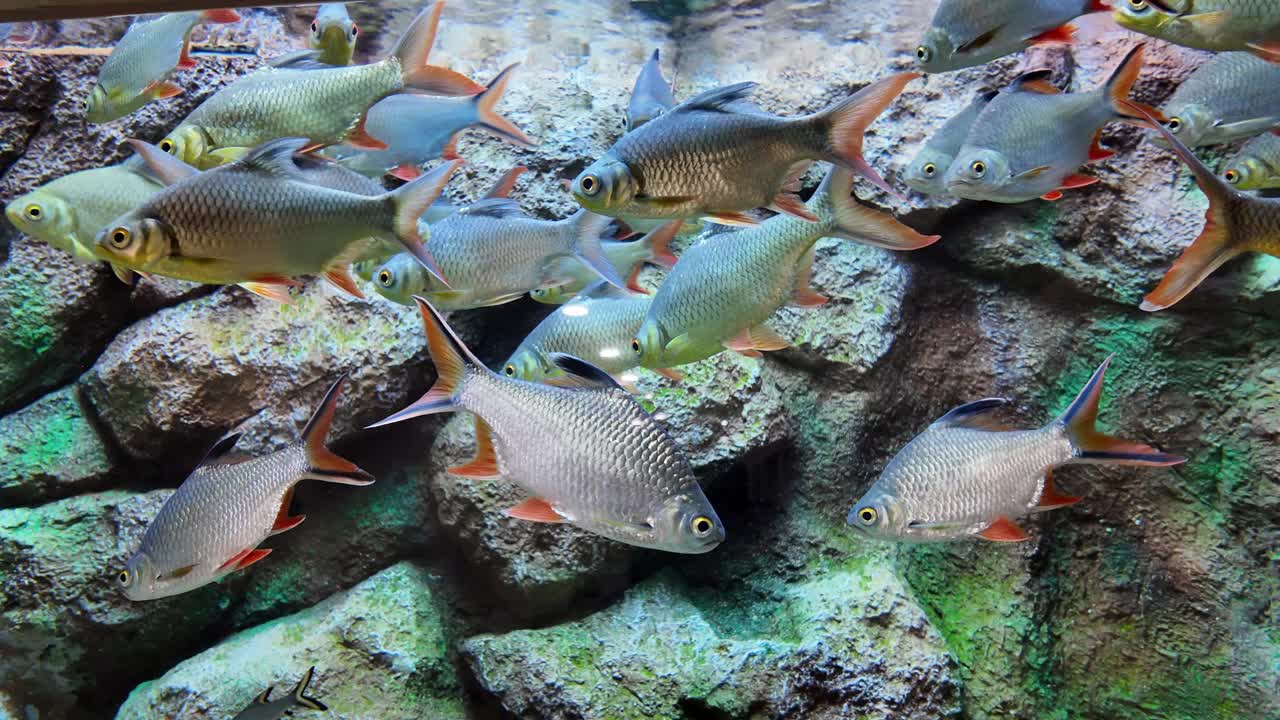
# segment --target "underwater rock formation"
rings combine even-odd
[[[858,181],[857,192],[943,241],[909,256],[827,239],[818,244],[812,287],[833,300],[821,308],[784,308],[769,323],[795,346],[757,361],[726,354],[684,368],[680,384],[640,372],[641,401],[662,415],[728,528],[728,541],[708,556],[671,556],[615,544],[568,526],[523,524],[500,513],[523,498],[508,482],[459,479],[444,471],[473,452],[470,418],[427,419],[376,432],[359,429],[424,392],[433,376],[416,311],[373,298],[361,303],[313,281],[291,307],[277,308],[239,289],[144,283],[130,291],[103,268],[85,267],[5,226],[0,274],[0,717],[32,707],[51,718],[157,717],[180,712],[229,718],[268,685],[286,688],[315,663],[313,694],[348,717],[862,717],[1268,719],[1280,716],[1280,589],[1274,549],[1280,545],[1279,260],[1252,257],[1225,267],[1177,309],[1152,317],[1135,305],[1199,227],[1206,202],[1171,156],[1116,124],[1103,137],[1118,155],[1090,167],[1103,181],[1053,202],[1000,207],[912,195],[900,202]],[[540,144],[527,151],[469,132],[457,149],[468,160],[446,192],[456,202],[476,197],[514,163],[530,167],[513,196],[534,215],[559,218],[576,207],[562,186],[616,138],[635,71],[656,47],[680,98],[720,83],[757,79],[763,108],[789,115],[816,110],[888,71],[905,70],[931,3],[667,2],[660,17],[624,0],[562,5],[521,1],[449,4],[432,59],[486,82],[510,62],[522,61],[500,109]],[[1187,455],[1189,463],[1169,471],[1074,467],[1057,477],[1082,503],[1027,522],[1033,541],[1017,545],[896,546],[864,542],[845,526],[845,513],[900,447],[954,405],[982,397],[1009,396],[1008,424],[1031,428],[1057,416],[1100,360],[1115,353],[1100,419],[1105,430]],[[352,373],[334,422],[334,447],[379,478],[367,489],[302,483],[294,504],[306,523],[266,543],[276,551],[251,569],[193,593],[143,605],[128,602],[110,581],[165,498],[216,438],[237,427],[250,453],[293,442],[329,380]],[[183,77],[188,92],[110,125],[84,125],[77,111],[101,59],[81,56],[21,56],[0,82],[4,197],[70,171],[121,159],[124,137],[156,140],[211,91],[260,63],[247,57],[204,59]],[[1136,37],[1104,26],[1085,44],[1043,49],[913,84],[868,133],[866,158],[894,184],[920,143],[980,87],[1000,87],[1027,68],[1050,67],[1057,82],[1094,88]],[[448,318],[484,361],[496,367],[549,308],[526,301]],[[295,46],[308,21],[300,11],[264,11],[236,30],[231,42],[267,57]],[[420,2],[355,5],[362,59],[386,52]],[[1153,41],[1137,97],[1158,104],[1204,56]],[[62,23],[63,36],[106,47],[121,24]]]

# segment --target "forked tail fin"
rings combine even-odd
[[[850,170],[835,164],[815,192],[815,198],[821,199],[825,196],[833,218],[834,225],[832,235],[893,250],[913,250],[928,246],[939,240],[940,236],[925,236],[898,221],[893,215],[879,209],[864,205],[852,195],[853,176]]]
[[[324,711],[328,709],[326,705],[313,697],[309,697],[305,694],[314,675],[315,667],[311,666],[299,681],[291,693],[294,703],[298,706],[314,710]]]
[[[866,161],[862,154],[865,130],[898,96],[909,82],[919,77],[919,73],[905,72],[884,78],[868,86],[851,96],[812,116],[808,120],[816,122],[826,131],[827,159],[855,171],[892,196],[901,197]]]
[[[403,84],[408,88],[434,94],[453,96],[469,96],[483,91],[484,87],[457,72],[442,67],[426,65],[434,41],[444,3],[439,0],[420,12],[393,49],[392,56],[400,63]]]
[[[332,422],[338,397],[346,376],[342,375],[329,389],[304,429],[302,436],[302,443],[306,451],[309,466],[306,477],[318,480],[351,485],[367,485],[375,482],[373,477],[353,463],[337,455],[327,448],[324,443]]]
[[[1103,434],[1096,429],[1096,422],[1105,373],[1111,360],[1109,356],[1095,372],[1066,411],[1055,421],[1065,426],[1070,441],[1076,453],[1074,462],[1083,463],[1151,466],[1169,466],[1185,462],[1185,458],[1165,453],[1147,445],[1129,442]]]
[[[456,159],[443,164],[382,197],[391,201],[394,211],[394,234],[408,252],[424,266],[433,275],[447,286],[448,282],[439,266],[427,249],[419,233],[419,219],[439,196],[453,173],[462,163]]]
[[[1129,96],[1141,72],[1145,53],[1145,44],[1139,44],[1129,51],[1104,87],[1107,99],[1116,115],[1126,120],[1131,124],[1146,128],[1153,129],[1159,126],[1159,121],[1165,120],[1163,115],[1157,108],[1132,100]]]

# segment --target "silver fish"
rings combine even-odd
[[[1037,198],[1060,200],[1063,190],[1083,187],[1098,181],[1096,177],[1078,173],[1078,169],[1088,161],[1112,155],[1097,143],[1104,125],[1118,119],[1145,127],[1147,120],[1125,108],[1132,104],[1127,97],[1141,70],[1144,48],[1141,44],[1130,51],[1104,86],[1087,93],[1062,94],[1048,82],[1047,71],[1030,72],[1018,79],[1010,89],[1000,93],[982,111],[944,178],[949,192],[957,197],[1015,204]],[[1160,117],[1157,110],[1147,108],[1151,114]]]
[[[667,227],[666,223],[658,225],[639,240],[629,241],[603,240],[601,246],[603,255],[619,274],[627,276],[626,288],[636,293],[648,293],[639,283],[639,276],[645,265],[650,264],[670,270],[678,260],[670,251],[670,243],[673,237],[684,228],[684,223],[677,224],[674,232],[660,231]],[[557,277],[569,279],[564,284],[530,291],[530,297],[536,301],[547,304],[562,304],[573,298],[577,293],[595,282],[600,277],[593,269],[576,258],[563,258],[559,269],[551,272]]]
[[[571,523],[583,529],[628,544],[680,553],[707,553],[725,540],[723,525],[703,493],[688,462],[662,427],[603,370],[569,355],[554,355],[552,360],[566,376],[558,385],[528,383],[490,371],[468,351],[434,308],[419,297],[429,348],[439,376],[430,390],[414,404],[375,425],[380,426],[424,415],[466,410],[476,416],[477,455],[468,465],[449,469],[451,473],[476,478],[502,475],[530,493],[533,497],[506,511],[509,516],[537,522]]]
[[[1280,66],[1246,53],[1232,52],[1217,55],[1195,70],[1177,89],[1163,108],[1168,128],[1189,147],[1220,144],[1255,135],[1280,126]],[[1161,137],[1152,140],[1163,147],[1170,147]]]
[[[1272,131],[1255,137],[1244,145],[1236,156],[1231,159],[1225,164],[1222,178],[1239,190],[1259,190],[1280,188],[1280,131]]]
[[[1052,470],[1063,465],[1081,463],[1151,466],[1171,466],[1185,460],[1148,446],[1117,439],[1100,433],[1094,426],[1108,360],[1104,361],[1064,414],[1039,430],[1003,431],[993,428],[989,412],[1008,403],[1003,399],[985,399],[957,407],[932,424],[898,453],[848,515],[847,523],[868,537],[917,542],[953,540],[975,535],[994,541],[1021,541],[1030,537],[1013,521],[1028,514],[1074,504],[1081,498],[1061,494],[1053,483]]]
[[[972,126],[982,111],[997,94],[994,90],[979,93],[968,106],[945,123],[928,141],[908,166],[904,180],[907,185],[920,192],[933,195],[949,195],[944,180],[944,176],[964,143]]]
[[[1075,29],[1068,22],[1087,13],[1111,11],[1105,0],[941,0],[930,26],[915,53],[918,66],[927,73],[939,73],[980,65],[1037,44],[1072,42]]]
[[[662,76],[659,60],[659,50],[655,49],[638,76],[628,105],[626,116],[626,130],[630,132],[675,106],[676,102],[671,87]]]
[[[252,704],[235,716],[234,720],[277,720],[282,717],[295,715],[293,710],[297,708],[324,711],[329,708],[318,700],[305,694],[315,672],[315,667],[311,666],[299,681],[290,694],[273,701],[269,698],[273,687],[269,687],[253,700]]]
[[[456,142],[460,132],[471,127],[481,128],[521,147],[530,147],[534,144],[520,129],[496,112],[495,107],[502,97],[516,64],[503,70],[482,93],[468,98],[450,98],[411,94],[393,95],[380,101],[369,109],[365,125],[367,132],[388,146],[386,150],[363,150],[347,146],[336,146],[325,151],[327,155],[338,159],[347,166],[364,174],[376,177],[388,172],[404,180],[413,180],[421,174],[420,166],[442,156],[446,159],[457,159]]]
[[[346,66],[351,64],[360,27],[351,18],[344,3],[325,3],[318,8],[316,16],[310,26],[309,46],[319,52],[317,58],[318,62],[333,66]]]
[[[350,485],[369,485],[374,479],[357,466],[331,452],[324,445],[345,376],[333,384],[304,429],[299,444],[259,458],[243,459],[229,455],[240,435],[234,434],[220,440],[163,506],[146,531],[140,547],[116,577],[120,588],[129,599],[136,601],[163,598],[196,589],[261,560],[272,551],[257,548],[266,538],[297,526],[306,516],[289,516],[289,507],[295,485],[304,478]]]

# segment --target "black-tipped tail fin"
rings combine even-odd
[[[367,485],[374,482],[374,478],[356,465],[334,453],[325,446],[324,442],[331,426],[341,388],[346,379],[346,375],[342,375],[329,389],[304,429],[302,436],[302,443],[306,451],[309,466],[306,477],[318,480],[351,485]]]
[[[315,666],[311,666],[299,681],[295,687],[291,694],[292,698],[297,705],[308,709],[324,711],[328,709],[322,702],[312,697],[308,697],[305,693],[313,677],[315,670]]]
[[[1057,421],[1064,425],[1071,443],[1076,452],[1075,462],[1085,463],[1151,466],[1169,466],[1185,462],[1185,458],[1165,453],[1147,445],[1126,441],[1106,435],[1096,429],[1096,422],[1104,378],[1112,358],[1108,357],[1098,368],[1072,403]]]

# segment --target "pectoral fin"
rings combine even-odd
[[[1000,25],[991,30],[980,35],[974,39],[956,48],[956,53],[966,53],[981,49],[989,44],[999,33],[1004,27],[1004,25]]]

